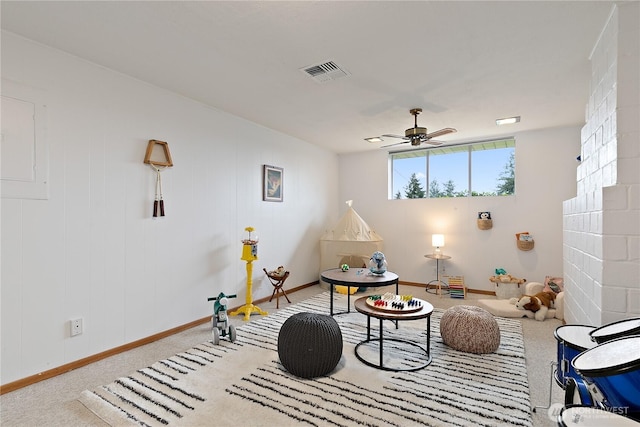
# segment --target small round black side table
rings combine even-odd
[[[440,273],[439,264],[440,260],[446,260],[451,259],[451,256],[440,254],[427,254],[423,256],[430,259],[436,259],[436,273],[437,277],[436,280],[430,281],[427,285],[426,291],[430,293],[435,293],[430,291],[430,285],[436,283],[435,294],[440,295],[444,292],[449,293],[449,288],[448,284],[442,282],[440,278]]]
[[[344,271],[339,268],[325,270],[321,274],[321,279],[330,285],[330,315],[350,313],[350,299],[351,293],[347,290],[347,310],[339,313],[334,313],[333,300],[334,285],[340,285],[350,287],[377,287],[395,285],[395,293],[398,294],[399,290],[399,279],[398,275],[390,271],[386,271],[383,275],[375,275],[370,273],[368,269],[364,268],[354,268]]]

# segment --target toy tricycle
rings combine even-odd
[[[227,310],[228,298],[236,298],[237,295],[230,295],[228,296],[221,292],[217,297],[212,297],[208,298],[208,301],[215,301],[212,319],[212,326],[213,344],[218,345],[220,340],[220,336],[224,337],[228,334],[231,342],[236,341],[236,331],[234,326],[228,324]]]

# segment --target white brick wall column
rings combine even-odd
[[[640,6],[638,2],[629,2],[615,7],[591,55],[592,70],[591,91],[586,111],[586,122],[581,135],[581,163],[577,171],[577,196],[563,204],[563,263],[566,289],[565,316],[566,322],[599,325],[640,314],[640,67]]]

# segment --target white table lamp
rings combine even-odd
[[[444,247],[445,243],[443,234],[433,234],[432,237],[432,246],[435,248],[434,253],[436,255],[441,255],[441,247]]]

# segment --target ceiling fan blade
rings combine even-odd
[[[430,133],[426,135],[426,140],[436,137],[448,134],[457,132],[457,130],[453,128],[444,128]]]
[[[397,138],[408,140],[408,138],[404,136],[391,134],[385,134],[380,136],[384,137],[388,137]]]
[[[415,108],[410,110],[410,114],[414,116],[414,128],[407,129],[404,136],[392,134],[385,134],[381,136],[384,138],[396,138],[404,140],[404,142],[386,145],[379,148],[385,148],[408,143],[415,147],[419,146],[424,143],[435,146],[443,145],[445,142],[432,140],[433,138],[457,132],[456,128],[444,128],[427,134],[427,128],[417,126],[417,115],[422,112],[422,108]]]
[[[401,142],[387,145],[383,146],[379,147],[381,148],[384,148],[400,145],[408,143],[410,141],[403,141],[405,142]]]
[[[442,141],[440,141],[428,139],[426,140],[424,140],[423,143],[428,144],[435,146],[438,146],[444,144],[444,142]]]

